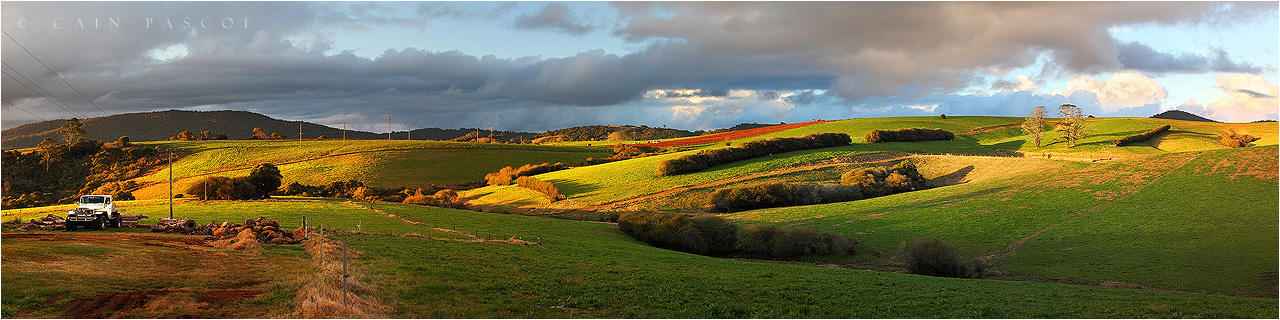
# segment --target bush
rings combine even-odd
[[[866,142],[870,143],[889,142],[907,142],[922,141],[953,140],[955,135],[949,131],[938,129],[912,128],[889,130],[872,130],[868,132],[865,137]]]
[[[432,206],[452,208],[465,208],[465,200],[460,198],[454,190],[446,189],[442,189],[431,195],[427,195],[423,194],[421,189],[417,189],[414,194],[406,196],[402,203],[411,204],[428,205]]]
[[[871,167],[855,169],[841,175],[841,183],[845,185],[861,187],[868,197],[875,197],[898,193],[907,192],[926,188],[926,179],[918,172],[918,168],[911,161],[904,161],[891,167]]]
[[[762,183],[749,186],[719,189],[711,194],[712,211],[721,212],[732,212],[762,208],[826,203],[848,201],[863,199],[864,195],[860,187],[836,185],[805,185],[785,183]]]
[[[775,259],[790,258],[805,255],[853,254],[856,242],[848,236],[832,234],[809,228],[787,229],[770,226],[752,226],[744,228],[716,216],[692,216],[681,214],[660,214],[636,212],[629,212],[617,217],[619,229],[637,239],[656,246],[680,251],[717,256],[731,255],[735,254]]]
[[[724,164],[769,155],[794,151],[848,145],[851,141],[847,134],[839,133],[817,133],[797,138],[775,138],[748,142],[738,147],[704,150],[697,153],[663,161],[658,164],[657,171],[657,176],[664,176],[701,171],[716,165]]]
[[[907,263],[909,273],[945,277],[976,277],[980,271],[975,268],[971,268],[957,255],[953,249],[936,238],[922,238],[911,241],[902,251],[903,260]]]
[[[1163,125],[1161,126],[1140,134],[1125,137],[1113,140],[1114,146],[1122,146],[1142,142],[1148,140],[1157,135],[1170,129],[1170,125]]]
[[[510,185],[515,178],[522,176],[529,176],[566,169],[569,167],[562,163],[548,164],[550,163],[543,163],[538,165],[527,164],[517,168],[507,166],[502,168],[497,172],[489,173],[485,175],[485,179],[489,186],[501,186]]]
[[[1256,137],[1246,134],[1241,134],[1237,133],[1233,130],[1219,132],[1219,141],[1222,145],[1233,148],[1238,148],[1250,146],[1255,141],[1260,139],[1260,137]]]
[[[533,190],[543,194],[553,201],[564,199],[563,195],[559,193],[558,189],[551,183],[539,180],[535,178],[527,176],[522,176],[517,179],[517,186]]]
[[[270,164],[260,164],[253,169],[248,177],[237,178],[219,177],[212,177],[206,178],[189,187],[185,192],[203,200],[215,199],[220,200],[242,200],[265,199],[280,186],[282,177],[277,168]]]

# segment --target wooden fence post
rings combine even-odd
[[[342,284],[343,292],[343,303],[344,307],[348,305],[347,296],[348,288],[347,281],[350,275],[349,275],[347,267],[347,244],[345,240],[342,240],[343,264]]]

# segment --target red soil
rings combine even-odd
[[[810,125],[829,121],[818,121],[777,125],[766,127],[712,134],[694,137],[664,141],[652,143],[638,144],[643,146],[668,147],[673,147],[694,145],[712,143],[733,140],[757,136]]]

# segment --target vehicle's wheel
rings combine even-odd
[[[114,228],[120,228],[122,223],[122,219],[121,217],[117,217],[111,220],[111,227]]]
[[[66,221],[64,225],[64,230],[67,231],[74,231],[76,227],[75,228],[75,224],[69,221]]]
[[[101,218],[97,219],[97,223],[95,227],[99,230],[106,230],[108,225],[108,223],[107,218],[103,217],[99,217]]]

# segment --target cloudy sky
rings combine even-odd
[[[693,129],[719,128],[745,122],[771,123],[861,117],[932,115],[1025,115],[1032,107],[1073,103],[1098,116],[1149,116],[1163,110],[1182,109],[1223,121],[1241,122],[1277,118],[1279,42],[1277,2],[1063,3],[760,3],[597,3],[593,2],[445,3],[205,3],[2,3],[4,128],[39,120],[156,110],[249,110],[280,118],[385,132],[387,116],[397,123],[412,121],[414,127],[494,127],[498,129],[536,131],[586,124],[631,124]]]

